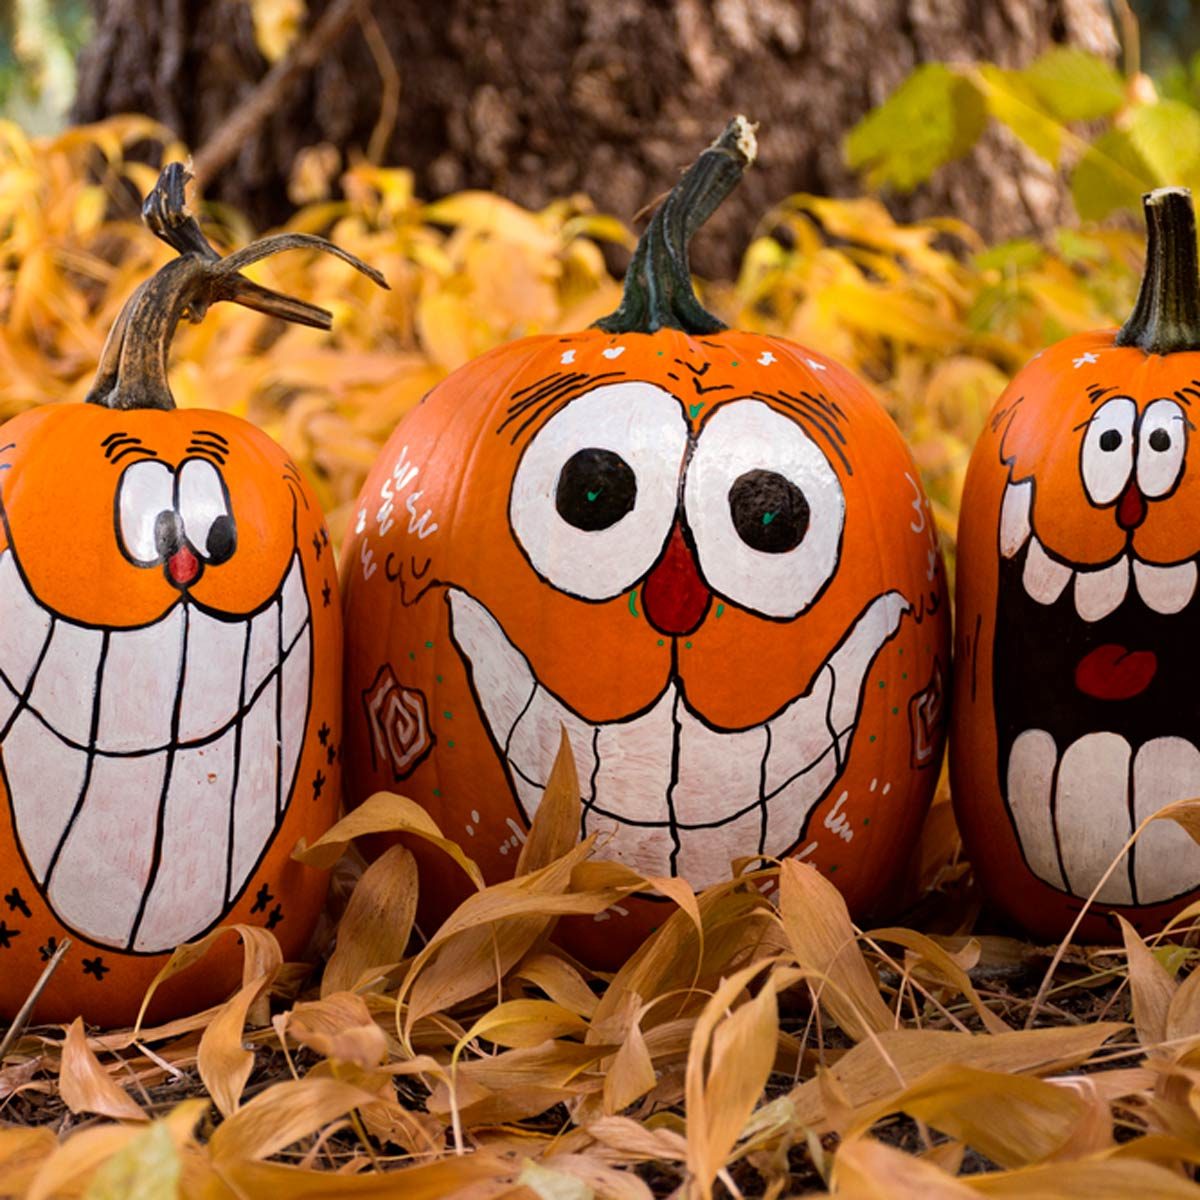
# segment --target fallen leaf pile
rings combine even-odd
[[[468,854],[408,799],[377,795],[299,854],[334,874],[330,911],[316,948],[324,968],[284,962],[270,932],[241,926],[176,951],[159,980],[196,962],[216,938],[242,938],[243,986],[222,1006],[170,1024],[112,1031],[28,1025],[0,1056],[0,1196],[119,1198],[375,1197],[558,1200],[821,1195],[885,1198],[1200,1196],[1200,975],[1192,971],[1198,905],[1148,941],[1126,925],[1113,948],[1037,947],[985,923],[942,790],[909,871],[907,927],[856,928],[835,888],[805,863],[745,861],[731,878],[696,895],[679,880],[641,877],[578,836],[577,790],[568,756],[561,757],[511,879],[486,888]],[[259,421],[303,463],[341,526],[373,453],[402,413],[447,372],[495,343],[532,332],[578,328],[614,306],[618,293],[600,242],[629,243],[629,232],[576,197],[531,214],[495,196],[470,192],[425,205],[402,169],[352,168],[342,182],[346,198],[301,209],[291,227],[326,233],[385,272],[394,290],[382,295],[303,254],[257,267],[261,282],[334,309],[332,334],[281,328],[263,317],[217,311],[179,335],[171,379],[181,403],[217,405]],[[796,197],[767,217],[736,281],[706,288],[706,299],[739,326],[791,335],[851,363],[872,380],[913,444],[951,539],[966,456],[984,414],[1010,374],[1049,339],[1116,321],[1135,290],[1138,242],[1131,233],[1063,233],[1057,246],[981,247],[956,223],[894,224],[876,203]],[[166,139],[146,121],[129,118],[33,144],[13,126],[0,127],[0,418],[37,403],[82,399],[108,326],[136,282],[168,256],[136,222],[137,201],[157,173],[126,158],[132,143]],[[669,916],[615,974],[594,973],[554,943],[557,922],[612,916],[637,891],[662,895]],[[383,831],[425,841],[451,857],[477,888],[439,929],[416,926],[419,871],[404,844],[365,864],[355,840]],[[201,206],[214,240],[230,245],[250,239],[235,214]]]

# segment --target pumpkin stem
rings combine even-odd
[[[1198,269],[1196,227],[1191,194],[1185,187],[1155,189],[1143,196],[1147,233],[1146,263],[1135,307],[1115,339],[1117,346],[1138,346],[1147,353],[1158,354],[1200,350],[1200,273]]]
[[[196,221],[186,209],[185,186],[190,176],[181,162],[167,165],[143,206],[142,215],[149,228],[180,255],[140,285],[123,308],[108,335],[87,402],[119,410],[144,409],[174,410],[175,404],[167,380],[168,349],[181,319],[200,322],[212,303],[230,301],[289,322],[329,330],[333,317],[327,310],[256,284],[239,273],[242,268],[275,253],[294,248],[307,248],[329,253],[345,261],[381,287],[389,288],[381,273],[324,238],[302,233],[286,233],[264,238],[224,258],[208,242]]]
[[[693,291],[688,255],[689,240],[740,181],[744,171],[756,158],[755,126],[739,114],[689,168],[656,211],[639,241],[625,277],[622,302],[616,311],[594,323],[597,328],[610,333],[651,332],[670,327],[697,336],[722,331],[727,326],[703,307]]]

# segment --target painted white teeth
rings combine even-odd
[[[1134,849],[1134,874],[1139,904],[1152,903],[1169,899],[1200,885],[1200,848],[1185,830],[1171,819],[1152,821],[1140,835]],[[1134,794],[1133,819],[1137,825],[1170,802],[1200,796],[1200,752],[1187,740],[1176,737],[1161,737],[1143,744],[1136,755],[1133,772]]]
[[[104,637],[101,631],[56,620],[44,656],[39,666],[28,704],[52,727],[67,739],[85,747],[89,743],[93,717],[93,696],[100,666]]]
[[[1130,752],[1129,742],[1115,733],[1101,732],[1084,735],[1065,750],[1060,761],[1055,797],[1055,814],[1063,865],[1070,891],[1077,896],[1088,896],[1131,833],[1127,800]],[[1130,904],[1132,900],[1127,864],[1120,864],[1096,896],[1100,903]]]
[[[1032,479],[1019,483],[1008,483],[1002,502],[1000,522],[1000,549],[1003,556],[1009,558],[1016,554],[1028,539],[1031,533],[1031,510],[1033,490]]]
[[[15,826],[31,870],[54,910],[67,925],[98,943],[149,952],[163,951],[202,932],[239,893],[269,841],[293,786],[307,723],[312,660],[311,623],[299,554],[294,556],[280,596],[252,620],[219,620],[188,602],[175,604],[159,621],[139,629],[105,631],[75,624],[42,609],[26,590],[10,550],[0,558],[0,725],[4,766]],[[178,727],[172,739],[172,718],[178,706]]]
[[[0,621],[0,671],[18,695],[23,692],[40,656],[50,630],[52,617],[37,604],[24,585],[13,552],[5,551],[0,557]]]
[[[1077,614],[1085,621],[1094,622],[1101,619],[1117,609],[1124,600],[1128,589],[1129,575],[1128,558],[1122,556],[1109,566],[1095,570],[1078,570],[1075,575],[1074,596]]]
[[[1045,730],[1029,729],[1015,739],[1008,762],[1006,794],[1026,862],[1037,877],[1053,887],[1082,899],[1087,897],[1125,845],[1135,827],[1170,802],[1200,796],[1200,749],[1181,737],[1160,737],[1144,743],[1134,755],[1127,740],[1114,732],[1094,732],[1079,737],[1060,754],[1052,737]],[[1099,904],[1144,905],[1170,900],[1200,886],[1200,847],[1174,821],[1151,821],[1097,895]]]
[[[1014,742],[1010,755],[1007,774],[1007,798],[1030,869],[1042,880],[1061,890],[1065,890],[1065,884],[1057,857],[1052,801],[1052,792],[1058,757],[1054,739],[1045,730],[1025,730]]]
[[[582,795],[584,833],[609,834],[604,853],[650,875],[681,874],[698,887],[727,876],[730,860],[752,853],[782,854],[796,841],[813,808],[825,795],[840,770],[835,745],[849,746],[867,673],[882,645],[894,634],[909,605],[898,592],[885,593],[866,607],[838,647],[814,675],[810,688],[769,721],[743,730],[714,729],[690,708],[678,682],[670,679],[650,708],[638,715],[601,723],[588,722],[537,681],[530,665],[486,608],[461,590],[448,591],[452,638],[466,661],[494,742],[501,750],[526,817],[533,819],[565,728],[576,757]],[[722,797],[719,820],[713,822],[712,797]]]
[[[1036,537],[1031,537],[1023,574],[1023,583],[1028,594],[1037,602],[1046,605],[1054,603],[1064,591],[1073,573],[1071,569],[1049,557]]]
[[[164,805],[161,861],[171,866],[156,873],[132,942],[136,951],[148,951],[185,942],[197,927],[204,928],[219,916],[225,905],[225,884],[231,801],[234,783],[236,730],[231,729],[217,740],[200,747],[177,751],[171,764],[170,782]]]
[[[1161,614],[1172,615],[1182,611],[1191,600],[1195,590],[1198,572],[1196,562],[1192,560],[1169,566],[1158,566],[1135,560],[1133,566],[1133,572],[1139,594],[1148,607]]]
[[[183,743],[198,741],[220,730],[238,711],[241,701],[242,668],[248,635],[247,622],[220,621],[193,607],[188,613],[186,627],[186,660],[177,739]]]
[[[169,745],[182,649],[183,625],[183,607],[176,605],[165,618],[143,628],[110,633],[102,680],[97,749],[108,752],[136,751]]]

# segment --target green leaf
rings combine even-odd
[[[1163,100],[1156,103],[1137,107],[1130,113],[1127,131],[1131,144],[1153,173],[1155,185],[1162,186],[1181,184],[1200,164],[1200,113],[1181,101]]]
[[[177,1196],[181,1170],[180,1158],[166,1123],[160,1121],[150,1125],[103,1165],[92,1178],[85,1194],[85,1200],[162,1200]]]
[[[1008,272],[1039,266],[1045,257],[1045,250],[1040,244],[1030,239],[1015,239],[999,243],[973,256],[972,261],[975,268],[982,271],[997,269]]]
[[[938,62],[918,67],[883,104],[870,112],[848,132],[844,145],[845,160],[851,168],[865,170],[870,186],[890,185],[901,191],[910,191],[943,164],[970,151],[986,124],[986,111],[977,89],[969,79]]]
[[[1063,121],[1093,120],[1114,113],[1124,103],[1124,89],[1121,76],[1111,64],[1096,56],[1079,49],[1061,47],[1050,50],[1019,74],[1049,113]]]
[[[1091,144],[1071,175],[1070,186],[1076,209],[1083,220],[1099,219],[1118,209],[1140,211],[1142,193],[1156,186],[1155,174],[1142,157],[1126,132],[1121,130],[1109,130]]]
[[[1057,168],[1059,162],[1065,131],[1062,123],[1044,109],[1037,93],[1020,72],[1007,70],[987,63],[978,65],[977,72],[983,84],[987,109],[1038,155]]]

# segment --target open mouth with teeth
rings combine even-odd
[[[575,759],[582,795],[582,834],[602,831],[606,854],[647,875],[680,875],[699,888],[728,876],[731,859],[750,855],[783,856],[801,839],[811,813],[843,771],[859,716],[866,674],[883,645],[895,635],[909,603],[895,590],[871,600],[813,676],[808,689],[766,720],[745,729],[718,729],[689,705],[681,679],[673,669],[661,693],[646,707],[614,721],[591,723],[540,683],[531,665],[486,607],[459,588],[448,589],[451,636],[464,659],[476,699],[526,820],[533,821],[565,728]]]
[[[1195,630],[1200,622],[1196,560],[1160,566],[1141,561],[1131,547],[1114,561],[1095,568],[1066,563],[1048,553],[1031,525],[1032,481],[1008,485],[1001,513],[999,582],[994,671],[1000,783],[1027,865],[1040,880],[1061,891],[1086,899],[1139,823],[1171,801],[1200,795],[1200,703],[1194,687]],[[1195,888],[1200,876],[1200,847],[1173,821],[1152,822],[1097,895],[1103,904],[1146,905],[1167,901]]]
[[[289,802],[307,725],[312,673],[311,616],[300,556],[296,552],[275,595],[252,614],[233,616],[208,609],[186,593],[155,622],[128,630],[77,623],[43,606],[32,593],[10,548],[0,557],[0,776],[7,788],[16,834],[28,868],[51,909],[67,927],[96,943],[138,953],[160,953],[204,932],[228,911],[271,841]]]

